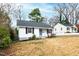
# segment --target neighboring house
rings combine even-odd
[[[17,28],[18,32],[19,40],[27,40],[28,39],[34,35],[38,38],[47,37],[47,36],[52,34],[52,30],[51,26],[45,23],[39,22],[38,23],[33,21],[27,21],[21,20],[17,20]]]
[[[77,30],[78,30],[76,26],[69,23],[70,24],[64,24],[58,23],[54,26],[53,31],[53,33],[56,34],[66,33],[70,33],[77,32]]]
[[[76,26],[78,29],[78,33],[79,31],[79,24],[77,24]]]

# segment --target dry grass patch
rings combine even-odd
[[[59,37],[49,38],[37,40],[27,41],[18,42],[14,43],[10,46],[11,47],[4,50],[0,50],[0,54],[1,52],[6,54],[7,55],[14,55],[19,56],[17,55],[22,56],[31,56],[29,55],[33,56],[31,55],[35,56],[33,55],[46,56],[52,56],[50,55],[55,56],[61,56],[59,55],[66,56],[70,56],[74,55],[75,56],[79,55],[79,37],[78,36],[74,36],[74,37],[69,36],[67,37]]]

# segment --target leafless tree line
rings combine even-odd
[[[72,24],[77,24],[79,20],[79,4],[78,3],[59,3],[59,4],[56,4],[56,6],[54,8],[55,11],[58,12],[58,16],[52,17],[49,22],[50,24],[52,24],[52,22],[55,22],[56,24],[59,21],[60,23],[62,20],[67,20],[68,22]],[[56,18],[55,20],[54,18]],[[59,20],[57,21],[57,20]],[[51,22],[51,23],[50,22]]]
[[[58,15],[53,17],[48,20],[49,24],[56,24],[57,22],[61,22],[62,20],[66,20],[72,24],[77,24],[79,20],[79,4],[77,3],[58,3],[60,4],[56,4],[54,8],[55,11],[58,12]],[[0,23],[4,23],[2,24],[6,23],[10,25],[12,17],[15,17],[15,19],[19,19],[20,20],[24,19],[23,16],[22,12],[22,8],[23,6],[22,5],[18,5],[10,3],[0,3]],[[9,17],[8,18],[8,16],[9,16]]]
[[[17,5],[12,3],[0,3],[0,24],[5,24],[6,26],[6,23],[9,27],[11,25],[11,21],[14,16],[14,19],[20,19],[21,20],[23,16],[22,13],[21,8],[22,10],[22,6],[21,5]]]

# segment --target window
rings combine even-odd
[[[69,26],[68,28],[67,26],[67,30],[70,30]]]
[[[62,31],[62,28],[61,29]]]
[[[34,28],[26,28],[26,34],[29,33],[34,33]]]
[[[56,27],[55,30],[56,32]]]
[[[51,33],[52,31],[52,29],[47,29],[47,33]]]
[[[39,30],[40,33],[38,34],[42,35],[42,29],[39,29]]]
[[[74,29],[72,26],[72,31]]]
[[[72,32],[73,30],[77,31],[77,29],[73,27],[72,28]]]
[[[76,31],[76,28],[73,29]]]
[[[29,29],[28,27],[27,32],[30,33],[32,32],[30,27]]]

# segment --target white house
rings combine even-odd
[[[58,23],[54,26],[53,31],[53,33],[56,34],[69,33],[74,33],[75,31],[75,34],[78,30],[78,28],[76,26],[69,23],[70,24],[64,24]]]
[[[27,21],[21,20],[17,20],[17,27],[19,40],[26,40],[33,36],[34,35],[38,38],[47,37],[47,36],[52,34],[52,30],[51,26],[45,23],[39,22],[38,23],[33,21]]]

